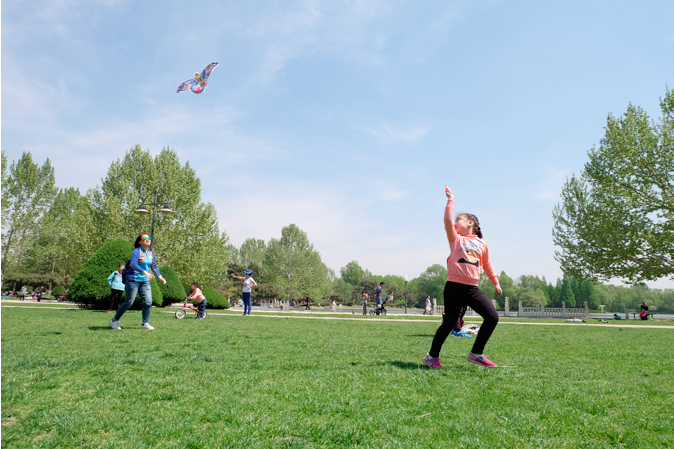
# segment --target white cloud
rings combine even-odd
[[[424,138],[428,132],[428,127],[424,125],[417,125],[393,127],[387,124],[383,124],[376,127],[358,127],[367,133],[376,140],[386,144],[415,143]]]

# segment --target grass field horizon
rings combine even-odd
[[[400,323],[383,321],[246,318],[228,313],[202,320],[177,320],[170,314],[154,308],[151,319],[156,331],[140,330],[140,312],[130,311],[121,319],[122,331],[113,331],[107,323],[112,314],[88,310],[2,307],[2,447],[261,447],[265,448],[342,447],[674,447],[672,400],[674,389],[674,331],[669,329],[569,326],[498,326],[485,353],[502,367],[488,370],[465,361],[473,340],[449,338],[440,357],[446,369],[430,371],[421,363],[439,323],[435,320]]]

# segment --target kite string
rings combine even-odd
[[[265,109],[244,99],[239,100],[257,109],[286,122],[300,129],[310,132],[323,139],[342,147],[353,151],[353,148],[346,145],[327,136],[325,136],[313,129],[295,123],[290,120],[271,111]],[[429,185],[436,187],[435,184],[427,180],[427,179],[405,170],[384,160],[378,159],[375,161],[380,164],[386,165],[404,174],[418,179]],[[343,153],[338,154],[335,150],[322,150],[325,151],[329,151],[343,157],[354,157]],[[369,157],[370,159],[375,160],[370,156],[365,154],[365,157]]]

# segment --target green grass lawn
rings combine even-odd
[[[440,357],[446,369],[429,371],[421,362],[439,322],[422,322],[286,319],[257,316],[211,315],[207,320],[179,319],[155,309],[151,319],[156,331],[140,330],[140,312],[130,311],[121,319],[122,331],[113,331],[107,324],[112,314],[80,310],[2,308],[2,447],[114,447],[119,448],[164,447],[187,448],[244,447],[278,448],[333,447],[435,447],[440,448],[557,447],[609,448],[674,447],[674,329],[499,325],[485,351],[502,368],[486,369],[465,361],[473,340],[449,338]]]

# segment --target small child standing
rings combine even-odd
[[[203,319],[205,310],[207,304],[207,300],[203,294],[197,282],[194,282],[191,284],[192,294],[187,297],[187,300],[195,300],[199,301],[198,306],[197,304],[198,314],[197,319]]]
[[[450,255],[447,260],[448,277],[444,290],[445,318],[435,335],[430,351],[423,359],[424,363],[431,368],[442,368],[439,359],[440,351],[447,337],[459,321],[463,309],[466,305],[482,316],[484,320],[467,361],[486,367],[498,366],[483,355],[484,348],[498,322],[498,314],[493,304],[478,287],[478,282],[483,269],[494,286],[497,295],[503,295],[494,269],[491,264],[486,241],[482,240],[482,234],[478,218],[471,214],[460,214],[454,223],[453,216],[454,197],[450,189],[446,187],[447,204],[445,208],[444,222],[450,249]]]

